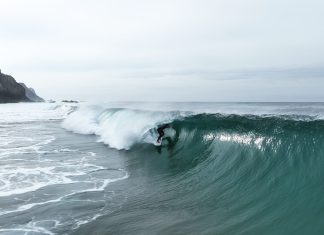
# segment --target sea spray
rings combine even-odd
[[[189,113],[176,111],[174,112],[149,111],[130,109],[105,109],[103,110],[99,108],[89,107],[83,107],[78,110],[65,119],[62,125],[65,129],[82,134],[94,134],[100,137],[98,141],[103,142],[113,148],[129,150],[134,144],[141,143],[154,143],[157,139],[153,132],[149,132],[160,124],[172,122],[173,120],[182,118]],[[147,135],[151,133],[150,137]]]
[[[123,108],[113,108],[107,109],[97,106],[86,106],[80,108],[68,116],[61,125],[66,129],[81,134],[94,134],[100,137],[98,141],[105,143],[112,148],[129,150],[134,144],[149,143],[155,143],[157,138],[156,129],[160,124],[167,123],[171,123],[173,128],[179,134],[188,131],[188,128],[194,128],[186,135],[194,135],[193,137],[196,141],[196,145],[202,142],[216,139],[220,141],[235,142],[243,144],[254,144],[261,148],[262,144],[268,138],[279,138],[278,135],[284,133],[280,138],[284,138],[288,131],[297,131],[302,128],[306,130],[316,130],[323,128],[324,121],[313,116],[294,114],[285,115],[279,114],[246,115],[226,114],[217,113],[215,114],[197,114],[193,112],[173,111],[154,111]]]

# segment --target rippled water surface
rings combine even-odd
[[[0,234],[77,234],[280,234],[324,234],[324,120],[324,103],[173,103],[169,104],[125,103],[111,103],[102,105],[30,104],[0,105]],[[173,131],[160,146],[156,143],[156,127],[165,122],[170,123]]]

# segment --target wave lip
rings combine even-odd
[[[134,144],[141,143],[154,143],[156,140],[156,134],[151,130],[160,124],[172,122],[174,120],[186,116],[187,114],[183,112],[164,112],[160,111],[158,112],[128,109],[109,109],[103,110],[99,108],[91,107],[81,108],[67,117],[62,124],[63,128],[81,134],[94,134],[99,136],[99,141],[108,145],[112,148],[129,150]]]
[[[106,109],[96,106],[84,106],[72,113],[63,121],[62,126],[66,129],[79,134],[93,134],[99,136],[98,141],[106,144],[111,148],[128,150],[137,143],[148,143],[155,144],[158,135],[156,131],[157,126],[164,123],[171,123],[173,128],[178,132],[185,132],[186,128],[194,129],[200,132],[209,129],[204,133],[205,137],[201,141],[206,140],[212,136],[221,141],[248,143],[254,142],[259,148],[264,140],[264,135],[277,135],[276,131],[280,130],[285,132],[289,129],[295,128],[304,129],[313,128],[317,129],[322,127],[323,120],[319,116],[299,114],[276,114],[248,115],[226,114],[216,113],[218,114],[197,113],[181,111],[158,111],[142,110],[123,108],[114,108]]]

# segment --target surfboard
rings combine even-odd
[[[154,144],[156,146],[160,146],[165,147],[163,146],[168,146],[168,142],[169,143],[163,136],[162,139],[160,142],[155,141]]]

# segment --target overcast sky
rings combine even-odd
[[[152,0],[0,0],[0,68],[2,72],[14,76],[17,80],[35,88],[39,95],[47,99],[65,99],[117,101],[286,101],[324,101],[324,0]]]

